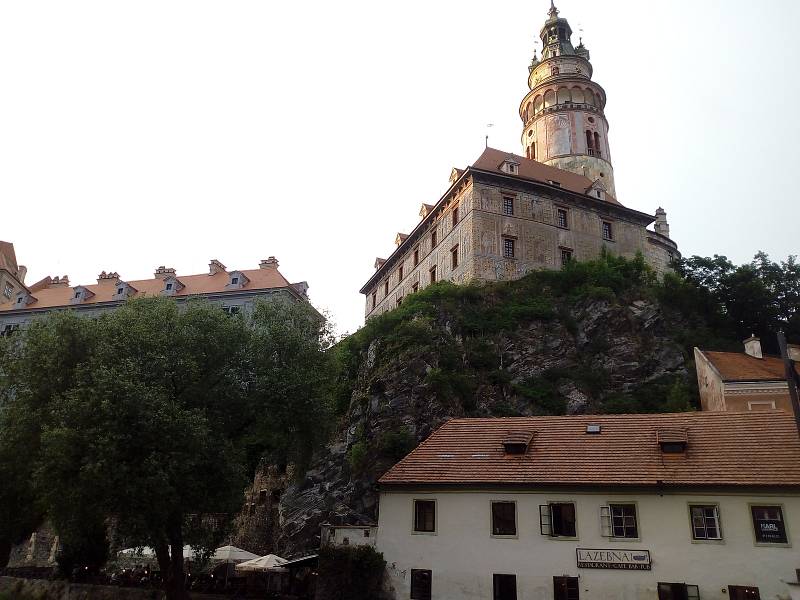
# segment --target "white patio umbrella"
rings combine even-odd
[[[140,557],[145,558],[155,558],[156,555],[155,550],[149,547],[142,547],[140,548],[130,548],[119,551],[118,554],[124,557],[129,557],[136,558]],[[193,558],[194,554],[191,546],[185,545],[183,548],[183,555],[184,559],[189,559]]]
[[[277,556],[273,554],[269,554],[258,558],[246,561],[235,566],[236,571],[243,572],[260,572],[275,571],[280,572],[286,570],[281,568],[282,565],[287,562],[284,558]]]
[[[258,555],[252,553],[247,551],[230,545],[228,545],[217,548],[211,558],[211,560],[232,563],[239,563],[258,558]]]

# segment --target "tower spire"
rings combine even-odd
[[[549,11],[548,14],[550,18],[556,18],[559,13],[558,9],[556,8],[554,4],[554,0],[551,0],[551,6]]]

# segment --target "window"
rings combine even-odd
[[[600,190],[595,190],[596,197],[602,199],[602,191]]]
[[[416,293],[418,291],[419,287],[419,283],[417,282],[412,285],[412,293]]]
[[[4,337],[8,337],[14,334],[17,328],[18,330],[18,325],[6,324],[0,334],[0,336]]]
[[[403,270],[404,272],[403,266],[401,265],[398,270],[398,277],[400,282],[402,280],[404,275]]]
[[[413,252],[413,266],[417,266],[419,262],[419,248],[415,248]]]
[[[402,303],[403,298],[402,296],[398,296],[396,299],[396,306],[399,307]]]
[[[514,536],[517,534],[516,523],[516,503],[509,501],[491,502],[492,522],[492,535],[499,536]]]
[[[377,293],[378,292],[374,291],[372,293],[372,308],[374,309],[376,306],[377,297]]]
[[[452,224],[454,227],[457,223],[459,219],[459,206],[457,205],[453,208],[452,215]]]
[[[25,296],[19,296],[21,297],[17,298],[17,304],[23,303],[25,299]]]
[[[117,295],[123,295],[125,290],[125,288],[123,287],[118,287],[117,290]]]
[[[613,236],[612,225],[610,222],[602,221],[602,231],[603,239],[608,240],[613,240]]]
[[[759,543],[775,543],[786,544],[788,540],[782,513],[782,508],[779,506],[751,506],[754,527],[756,540]]]
[[[3,293],[5,297],[10,299],[12,297],[14,288],[11,284],[7,283],[6,283],[4,287],[4,289]]]
[[[540,505],[540,532],[544,535],[548,535],[552,537],[576,537],[576,515],[574,503],[569,502],[567,503],[552,503],[545,505]]]
[[[692,535],[694,540],[722,540],[719,518],[719,509],[717,505],[691,505],[690,510],[692,529]]]
[[[431,239],[432,249],[436,247],[438,242],[437,241],[437,232],[435,229],[431,234]]]
[[[729,600],[760,600],[760,593],[758,587],[739,586],[731,585],[733,586],[728,586]]]
[[[451,249],[451,266],[454,271],[458,266],[459,262],[458,261],[458,246],[456,245],[455,247]]]
[[[410,596],[411,600],[431,600],[432,594],[432,570],[415,569],[411,569],[411,591]]]
[[[578,577],[557,576],[553,577],[554,587],[554,600],[579,600],[579,581]]]
[[[430,279],[430,283],[435,283],[437,279],[436,278],[436,266],[434,265],[429,271]]]
[[[239,306],[223,306],[223,311],[230,316],[233,316],[240,313],[241,307]]]
[[[239,282],[239,277],[234,277],[232,278],[231,279],[231,284],[233,285],[237,285]]]
[[[557,225],[562,228],[568,228],[568,214],[566,209],[559,208],[557,211]]]
[[[635,504],[611,504],[601,508],[601,522],[604,536],[615,538],[639,538],[636,510]]]
[[[508,238],[503,238],[503,256],[506,258],[515,258],[515,240]]]
[[[167,283],[165,288],[167,291],[171,291],[173,288],[173,283]]]
[[[435,532],[435,515],[436,503],[432,500],[414,500],[414,532]]]
[[[505,196],[503,198],[503,213],[506,215],[513,216],[514,212],[514,198]]]
[[[389,289],[389,284],[388,280],[384,282],[384,294],[385,296],[388,295]]]
[[[563,249],[562,247],[561,252],[561,262],[562,266],[566,265],[568,262],[572,260],[573,254],[572,250],[568,249]]]
[[[510,574],[493,574],[493,600],[517,600],[516,579],[516,575]]]
[[[684,583],[658,583],[658,600],[699,600],[699,589],[697,585],[688,585]]]

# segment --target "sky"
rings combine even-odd
[[[159,264],[176,268],[179,275],[206,272],[209,259],[217,258],[231,269],[256,268],[261,259],[275,255],[289,281],[308,281],[313,304],[329,312],[339,332],[355,331],[363,322],[364,300],[358,291],[373,272],[374,257],[390,255],[396,234],[414,229],[421,203],[434,204],[447,189],[450,169],[472,164],[481,153],[487,132],[491,146],[521,154],[518,106],[527,91],[527,70],[550,0],[318,1],[299,2],[178,0],[43,0],[35,2],[0,2],[0,240],[14,242],[18,260],[29,268],[28,284],[48,275],[69,275],[72,284],[93,283],[100,271],[116,271],[128,281],[150,277]],[[618,199],[628,207],[653,214],[658,205],[666,209],[673,236],[685,256],[723,254],[740,264],[762,249],[778,260],[797,253],[800,123],[793,108],[800,95],[797,0],[672,0],[666,3],[629,0],[558,0],[557,7],[590,51],[596,81],[606,90],[610,145]]]

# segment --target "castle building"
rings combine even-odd
[[[17,261],[14,247],[12,243],[0,241],[0,305],[10,303],[17,293],[26,289],[24,281],[26,276],[27,271],[26,267],[17,264]]]
[[[540,35],[543,46],[541,61],[535,55],[529,69],[529,91],[519,107],[522,121],[522,153],[518,155],[488,147],[470,167],[452,170],[448,191],[434,204],[421,204],[420,221],[411,233],[397,233],[394,252],[387,258],[376,258],[374,273],[360,291],[366,296],[365,314],[368,318],[399,306],[406,296],[442,279],[458,283],[518,279],[533,269],[558,269],[568,260],[588,260],[596,257],[604,250],[630,258],[640,252],[659,274],[667,271],[672,260],[680,257],[676,243],[670,239],[666,212],[659,207],[653,216],[626,207],[617,201],[608,140],[608,124],[604,114],[606,92],[593,79],[588,50],[581,43],[576,49],[571,42],[571,29],[566,19],[559,18],[553,5]]]
[[[210,260],[208,274],[178,275],[175,269],[162,266],[155,270],[154,278],[134,281],[124,279],[116,272],[101,272],[95,284],[71,285],[68,276],[46,277],[37,283],[16,289],[9,302],[0,303],[0,336],[10,335],[37,317],[51,311],[72,309],[82,315],[94,316],[122,305],[127,299],[150,296],[166,296],[181,302],[194,298],[203,298],[220,305],[227,314],[245,313],[251,310],[256,299],[273,299],[280,298],[297,301],[307,301],[308,284],[304,282],[292,284],[279,272],[277,259],[270,257],[260,262],[260,268],[248,270],[228,270],[218,259]]]

